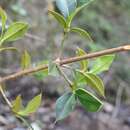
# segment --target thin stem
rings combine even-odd
[[[60,66],[57,65],[57,69],[58,69],[61,75],[69,85],[71,88],[72,90],[72,85],[73,83],[69,80],[67,76],[62,70],[60,67]]]
[[[10,108],[12,108],[12,104],[11,103],[4,92],[3,87],[2,89],[2,85],[0,85],[0,91],[4,99],[9,107]]]
[[[130,51],[130,45],[124,45],[126,46],[122,46],[115,48],[113,48],[105,50],[92,53],[83,55],[84,56],[79,56],[63,59],[64,60],[54,61],[54,62],[62,66],[63,65],[64,65],[77,62],[82,61],[80,60],[90,59],[106,55],[111,54],[113,54],[121,52]],[[13,80],[17,78],[22,77],[22,76],[31,74],[37,72],[48,69],[48,65],[47,64],[45,65],[41,65],[36,67],[23,70],[20,70],[20,71],[10,75],[6,76],[2,78],[0,78],[0,84],[1,84],[9,80]]]
[[[66,33],[68,32],[64,32],[63,34],[63,38],[62,38],[60,51],[59,55],[59,59],[61,59],[64,48],[64,43],[66,39],[68,34]]]
[[[29,129],[30,130],[34,130],[32,126],[29,124],[31,123],[27,123],[29,122],[22,117],[18,115],[15,116],[20,119]]]

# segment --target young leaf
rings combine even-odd
[[[27,51],[25,50],[21,58],[21,66],[23,69],[28,68],[31,64],[31,57]]]
[[[55,19],[59,22],[62,27],[63,25],[63,28],[67,28],[65,27],[67,26],[66,21],[63,16],[58,13],[54,11],[49,10],[49,13],[54,16]]]
[[[88,67],[88,60],[83,60],[81,61],[80,62],[80,70],[85,71],[87,71]],[[86,52],[80,48],[77,49],[77,54],[78,56],[82,56],[86,54]]]
[[[95,0],[77,0],[77,6],[76,10],[72,13],[71,13],[67,19],[67,25],[69,25],[70,26],[72,21],[77,14],[79,12],[86,6],[93,1]]]
[[[68,7],[69,11],[69,15],[74,12],[77,6],[77,0],[66,0],[67,2]]]
[[[67,0],[56,0],[56,5],[64,17],[67,18],[69,15],[69,11],[68,7]]]
[[[48,74],[52,76],[59,76],[59,72],[57,68],[57,65],[51,61],[49,63],[48,70]]]
[[[93,41],[91,37],[88,32],[80,28],[74,27],[73,29],[72,27],[70,31],[73,32],[80,34],[80,36],[84,36],[82,37],[87,38],[91,41]]]
[[[77,90],[76,89],[76,94],[80,102],[86,110],[92,112],[96,112],[100,110],[103,105],[103,103],[96,97],[91,93],[84,89],[80,88]]]
[[[57,121],[60,120],[64,119],[65,118],[74,110],[76,103],[76,98],[74,94],[70,93],[67,93],[65,94],[59,98],[56,102],[56,117]]]
[[[27,104],[26,108],[18,112],[19,115],[23,116],[27,116],[32,113],[36,112],[39,107],[41,103],[42,95],[40,94],[36,96]]]
[[[12,23],[7,30],[3,36],[2,40],[1,38],[1,44],[0,42],[1,46],[3,42],[8,41],[9,42],[10,41],[14,41],[19,39],[24,36],[24,35],[27,31],[28,27],[28,24],[21,22],[14,22],[16,23]]]
[[[80,77],[83,79],[80,81],[85,82],[85,80],[87,84],[92,88],[96,90],[98,94],[104,97],[105,95],[104,85],[101,79],[97,76],[91,73],[80,72],[79,70]]]
[[[17,96],[15,100],[13,102],[13,106],[12,111],[16,113],[21,110],[23,106],[22,105],[22,99],[20,94],[19,96]]]
[[[3,33],[5,30],[6,23],[7,17],[6,13],[0,6],[0,14],[2,25],[2,33],[1,33],[3,36]]]
[[[96,74],[100,74],[101,72],[109,70],[109,68],[111,65],[115,57],[115,55],[108,55],[106,56],[102,56],[98,58],[96,58],[96,60],[94,64],[92,70],[91,68],[90,73]]]

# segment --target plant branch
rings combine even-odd
[[[67,76],[62,70],[60,67],[61,66],[57,66],[58,69],[60,73],[65,80],[69,85],[71,88],[72,90],[72,85],[73,85],[71,81],[69,80]]]
[[[5,94],[4,90],[3,89],[1,84],[0,86],[0,91],[3,97],[7,104],[8,104],[9,108],[12,108],[12,106],[11,102],[10,102]]]
[[[78,56],[70,58],[62,59],[64,60],[54,61],[54,62],[62,66],[63,65],[72,63],[87,59],[90,59],[98,57],[105,55],[117,53],[121,52],[130,51],[130,45],[123,45],[125,46],[121,46],[116,48],[107,49],[105,50],[92,53],[81,56]],[[0,84],[9,80],[13,80],[17,78],[22,77],[22,76],[31,74],[39,71],[48,69],[48,65],[41,65],[36,67],[23,70],[20,70],[20,71],[10,75],[6,76],[2,78],[0,78]]]

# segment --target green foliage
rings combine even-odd
[[[13,102],[13,106],[12,111],[16,113],[18,112],[23,108],[21,95],[18,95],[14,101]]]
[[[66,28],[67,24],[66,21],[63,16],[58,13],[54,11],[49,10],[49,13],[54,16],[61,26],[63,26],[63,28]]]
[[[6,32],[4,33],[0,42],[0,46],[1,45],[5,42],[15,41],[23,37],[26,32],[28,28],[28,24],[21,22],[15,22],[11,24],[8,28]]]
[[[76,98],[74,94],[72,93],[67,93],[65,94],[59,98],[56,102],[56,117],[57,121],[60,120],[64,119],[65,118],[74,110],[76,103]]]
[[[0,15],[2,23],[2,33],[0,34],[3,34],[5,30],[5,28],[7,17],[6,13],[0,6]]]
[[[105,71],[109,70],[110,67],[115,57],[115,55],[109,55],[105,56],[102,56],[96,59],[94,63],[93,67],[90,71],[90,73],[97,74],[99,74]]]
[[[85,71],[89,70],[88,69],[88,60],[82,60],[84,61],[80,61],[80,70]],[[80,48],[78,48],[76,53],[78,57],[79,56],[82,56],[86,54],[86,52]]]
[[[27,51],[25,50],[23,54],[22,53],[21,62],[21,67],[24,69],[29,68],[31,64],[31,57]]]
[[[42,95],[40,94],[36,96],[35,96],[27,105],[24,109],[24,106],[22,104],[22,100],[21,95],[17,96],[16,98],[12,103],[13,105],[12,110],[16,115],[17,117],[17,115],[20,116],[27,116],[35,112],[36,112],[36,111],[39,107],[41,103]]]
[[[104,86],[102,80],[97,76],[91,73],[81,72],[83,71],[77,71],[77,75],[79,75],[75,78],[77,78],[78,76],[79,80],[77,80],[77,84],[85,83],[95,90],[96,90],[99,95],[104,96],[105,96],[104,91]]]
[[[38,79],[42,79],[49,75],[50,76],[62,76],[67,83],[68,83],[70,88],[70,92],[63,94],[56,102],[56,121],[62,120],[63,119],[67,117],[74,109],[76,106],[78,100],[84,108],[88,111],[92,112],[96,112],[100,110],[103,105],[103,104],[93,93],[89,92],[83,88],[82,88],[84,84],[85,88],[86,86],[90,88],[99,95],[103,97],[105,97],[105,88],[103,82],[99,76],[97,75],[102,72],[107,71],[111,65],[113,61],[115,56],[113,55],[109,55],[105,56],[102,56],[98,58],[96,58],[94,63],[89,69],[89,60],[85,60],[79,61],[80,65],[80,67],[71,68],[70,65],[68,68],[72,71],[74,72],[74,79],[72,82],[68,76],[61,70],[62,64],[57,64],[53,61],[50,60],[45,62],[41,62],[38,66],[42,66],[46,65],[47,69],[46,70],[42,70],[39,72],[35,71],[34,76]],[[87,38],[91,41],[93,41],[91,37],[88,32],[83,29],[75,27],[72,27],[72,22],[77,13],[87,5],[94,0],[56,0],[56,4],[59,9],[61,13],[61,15],[57,12],[49,10],[49,13],[54,16],[54,17],[63,28],[64,32],[63,36],[63,40],[61,42],[61,46],[60,50],[62,50],[64,46],[64,42],[66,38],[70,32],[75,32],[86,38]],[[28,28],[28,24],[27,24],[23,22],[17,22],[11,23],[7,29],[8,30],[5,30],[5,26],[7,18],[6,14],[0,7],[0,14],[2,21],[2,30],[0,42],[1,48],[0,47],[0,52],[7,50],[9,50],[12,48],[4,48],[1,46],[5,44],[5,42],[9,42],[17,40],[23,37],[25,34]],[[12,110],[15,114],[16,115],[21,117],[30,115],[32,113],[36,112],[41,103],[42,95],[41,97],[41,94],[32,99],[27,105],[26,107],[23,107],[22,103],[22,99],[20,95],[12,102]],[[29,68],[31,65],[31,57],[29,53],[25,50],[21,57],[21,65],[22,69]],[[85,51],[79,48],[78,47],[76,56],[80,56],[87,55]],[[58,58],[60,62],[61,57],[59,56]]]
[[[85,90],[85,89],[80,88],[76,90],[76,94],[80,102],[86,110],[92,112],[96,112],[100,110],[103,105],[103,103],[96,97],[91,93]]]
[[[36,96],[29,102],[25,108],[18,111],[17,114],[21,116],[27,116],[35,112],[36,112],[39,107],[41,103],[42,95],[40,94]]]
[[[91,37],[88,32],[80,28],[74,27],[73,29],[72,27],[70,31],[74,32],[79,34],[85,38],[87,38],[91,41],[93,41]]]

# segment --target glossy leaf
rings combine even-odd
[[[7,42],[11,41],[15,41],[23,37],[27,31],[28,27],[28,24],[21,22],[14,22],[16,23],[12,23],[7,30],[3,36],[3,38],[1,40],[1,44],[6,41],[9,41]]]
[[[70,25],[75,16],[86,6],[93,1],[95,0],[82,0],[84,1],[80,0],[77,0],[77,7],[73,13],[71,13],[67,19],[67,23],[70,27]]]
[[[49,10],[49,13],[54,16],[54,17],[59,23],[59,24],[65,28],[66,28],[67,24],[66,26],[66,21],[63,16],[58,13],[54,11]]]
[[[21,110],[23,106],[22,105],[22,99],[20,94],[19,96],[17,96],[15,100],[13,102],[13,106],[12,111],[16,113]]]
[[[93,41],[91,37],[88,32],[80,28],[74,27],[73,29],[72,27],[70,31],[73,32],[77,33],[81,36],[85,38],[87,38],[92,41]]]
[[[48,74],[52,76],[59,76],[59,72],[57,68],[57,66],[54,62],[53,64],[53,61],[50,61],[49,63],[48,70]]]
[[[29,53],[25,50],[23,54],[22,53],[21,62],[21,67],[24,69],[30,67],[31,63],[31,57]]]
[[[64,17],[67,18],[69,15],[69,10],[67,2],[67,0],[56,0],[56,4],[58,8]]]
[[[67,93],[65,94],[59,98],[56,102],[56,117],[57,121],[60,120],[64,119],[65,118],[74,110],[76,103],[76,98],[74,94],[70,93]]]
[[[91,73],[79,72],[81,71],[78,72],[80,75],[81,82],[80,80],[81,83],[84,82],[82,83],[86,82],[89,86],[95,90],[96,90],[96,92],[100,95],[104,97],[105,95],[105,90],[104,85],[101,79],[97,76]]]
[[[74,12],[77,6],[77,0],[66,0],[67,2],[69,13],[69,15]]]
[[[27,116],[35,112],[36,112],[39,107],[41,103],[42,95],[41,94],[36,96],[27,104],[26,108],[18,112],[19,115],[23,116]]]
[[[2,33],[1,33],[3,36],[3,32],[5,31],[5,29],[7,18],[6,12],[0,7],[0,14],[2,25]]]
[[[85,71],[87,71],[88,67],[88,60],[83,60],[81,61],[80,62],[80,70]],[[80,48],[77,49],[77,54],[78,56],[82,56],[86,54],[86,52]]]
[[[98,58],[96,58],[95,62],[91,70],[90,69],[90,73],[96,74],[100,74],[101,72],[109,70],[110,67],[115,57],[115,55],[108,55],[106,56],[102,56]]]
[[[102,108],[103,104],[100,100],[91,93],[84,89],[80,88],[77,90],[76,89],[76,94],[80,102],[85,109],[90,112],[96,112],[100,110]]]

